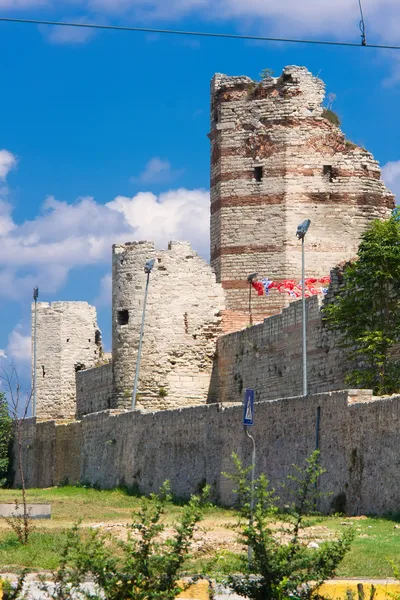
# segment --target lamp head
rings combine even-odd
[[[300,239],[304,239],[305,236],[308,230],[311,223],[311,219],[307,219],[304,221],[299,225],[298,225],[296,234],[299,240]]]
[[[36,285],[36,287],[34,287],[33,292],[33,299],[36,301],[38,299],[39,293],[39,289]]]
[[[144,271],[146,274],[150,274],[153,268],[155,263],[155,259],[148,259],[145,264]]]
[[[253,273],[249,275],[248,275],[247,279],[248,283],[252,283],[253,280],[257,277],[258,273]]]

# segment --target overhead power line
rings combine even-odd
[[[4,22],[28,24],[51,26],[86,28],[91,29],[149,33],[204,37],[267,42],[324,45],[331,46],[360,47],[360,44],[342,41],[317,40],[313,40],[290,38],[281,38],[260,36],[223,33],[164,29],[124,26],[108,25],[93,23],[66,22],[42,20],[12,18],[0,17],[0,22]],[[363,43],[361,45],[369,48],[391,50],[400,50],[400,45],[371,44]]]
[[[362,0],[358,0],[360,12],[361,19],[359,25],[361,33],[361,45],[365,46],[367,45],[366,40],[366,30],[364,17],[363,12],[362,4]]]

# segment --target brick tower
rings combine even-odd
[[[312,222],[306,240],[306,277],[326,277],[335,264],[356,254],[360,236],[372,219],[389,217],[395,199],[380,179],[380,168],[369,152],[346,140],[340,128],[327,119],[328,113],[321,106],[325,92],[324,83],[302,67],[288,66],[279,78],[270,78],[258,83],[247,77],[230,77],[216,73],[211,84],[211,264],[226,293],[225,330],[230,332],[249,323],[249,285],[246,277],[255,271],[261,277],[280,280],[301,278],[301,245],[295,236],[297,225],[308,217]],[[288,295],[272,290],[268,297],[252,297],[253,318],[256,322],[281,310],[291,300]]]

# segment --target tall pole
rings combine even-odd
[[[32,416],[36,418],[36,402],[37,398],[36,397],[37,393],[36,376],[37,349],[37,303],[39,291],[36,286],[33,291],[34,307],[34,337],[33,360],[33,393]]]
[[[143,309],[139,341],[138,351],[136,365],[134,384],[132,399],[132,405],[131,407],[133,411],[135,408],[138,383],[140,366],[141,355],[142,341],[144,329],[145,317],[146,308],[148,292],[149,283],[150,275],[151,270],[146,271],[147,275],[146,285],[145,292]]]
[[[255,473],[256,451],[255,439],[249,432],[247,426],[244,427],[246,435],[252,440],[252,447],[253,445],[252,454],[252,458],[251,481],[251,486],[250,509],[249,522],[250,528],[253,524],[254,508],[254,493]],[[252,552],[252,548],[250,544],[248,547],[248,564],[249,570],[251,566]]]
[[[247,280],[249,284],[249,311],[250,325],[251,327],[253,323],[252,308],[252,290],[253,280],[257,277],[257,273],[253,273],[249,275],[248,274]]]
[[[307,396],[307,341],[306,334],[307,336],[306,325],[306,316],[305,281],[305,235],[302,238],[302,332],[303,354],[303,396]]]
[[[251,300],[252,288],[252,284],[253,283],[249,282],[249,310],[250,326],[252,326],[252,313]]]

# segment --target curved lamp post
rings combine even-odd
[[[302,325],[303,359],[303,395],[307,397],[307,350],[306,327],[306,314],[305,291],[305,249],[304,245],[305,237],[311,223],[311,219],[307,219],[297,227],[296,237],[302,241]]]
[[[141,355],[142,341],[144,328],[146,307],[147,302],[150,274],[153,268],[155,263],[155,259],[148,259],[145,264],[144,271],[147,276],[145,292],[144,300],[140,333],[138,351],[136,365],[134,384],[133,392],[132,397],[132,403],[131,407],[133,411],[135,408],[138,383],[140,366]]]
[[[37,302],[39,294],[39,288],[35,286],[33,290],[34,310],[34,332],[33,363],[33,392],[32,415],[34,417],[36,417],[36,402],[37,398],[36,397],[37,393],[36,392],[37,388],[36,381],[36,369],[37,347]]]
[[[247,280],[249,284],[249,312],[250,322],[250,326],[252,326],[252,308],[251,304],[252,288],[252,284],[253,280],[257,277],[258,274],[257,273],[253,273],[249,275],[248,274]]]

